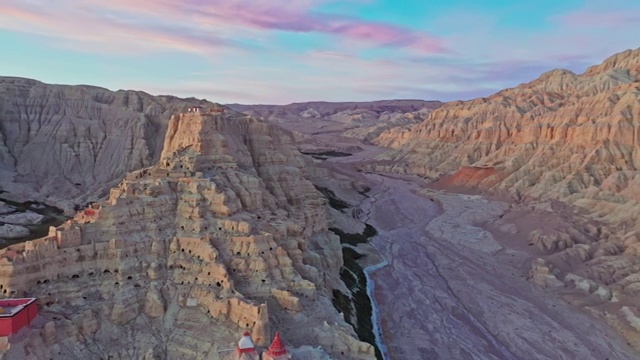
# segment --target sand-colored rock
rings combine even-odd
[[[292,134],[260,121],[231,113],[176,115],[170,120],[159,164],[129,173],[104,201],[92,205],[58,228],[51,228],[48,237],[11,246],[0,251],[0,294],[6,296],[34,296],[39,298],[42,315],[51,321],[32,330],[28,337],[13,344],[6,356],[21,356],[23,349],[32,348],[52,359],[113,357],[118,358],[216,358],[237,341],[237,335],[249,329],[257,346],[268,345],[276,329],[295,347],[306,346],[319,347],[336,359],[373,359],[373,347],[356,339],[353,330],[331,305],[331,288],[342,286],[337,273],[342,263],[341,247],[336,237],[329,234],[325,199],[305,177],[305,158],[294,148]]]
[[[542,259],[537,259],[531,262],[531,268],[529,274],[529,280],[535,284],[539,286],[544,288],[551,287],[563,287],[564,283],[557,279],[551,266]]]
[[[638,139],[634,134],[639,126],[640,111],[639,92],[636,88],[640,80],[637,70],[640,59],[640,49],[621,53],[580,75],[558,70],[546,73],[538,79],[511,89],[507,89],[489,97],[463,102],[449,103],[433,111],[427,120],[411,128],[400,128],[389,130],[376,139],[376,143],[396,149],[381,158],[394,160],[394,164],[382,165],[389,171],[403,173],[408,172],[433,177],[454,173],[452,178],[442,179],[450,185],[474,186],[486,189],[506,190],[522,195],[570,199],[585,198],[616,202],[617,195],[634,184],[634,172],[638,165]]]
[[[51,321],[50,321],[46,323],[41,331],[41,336],[44,341],[46,345],[52,346],[57,342],[56,329],[55,322]]]
[[[636,280],[640,267],[637,256],[637,241],[640,183],[637,173],[640,169],[640,48],[619,53],[579,75],[566,70],[551,70],[534,81],[501,91],[491,96],[470,101],[449,103],[433,111],[425,121],[412,127],[391,129],[380,135],[374,142],[394,149],[379,157],[379,161],[363,165],[363,169],[385,172],[418,174],[434,180],[433,188],[461,191],[476,189],[496,193],[507,193],[520,204],[542,199],[547,205],[558,199],[573,214],[560,225],[554,218],[564,211],[555,205],[527,213],[523,219],[501,219],[503,230],[494,228],[500,236],[524,247],[526,242],[544,263],[532,262],[529,279],[542,287],[558,288],[560,281],[570,292],[563,297],[594,315],[604,318],[640,350],[640,335],[630,314],[640,313],[635,300],[638,289]],[[538,229],[524,226],[524,222],[539,224]]]

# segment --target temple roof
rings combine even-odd
[[[250,334],[248,331],[245,331],[242,338],[239,340],[238,345],[238,349],[242,351],[254,350],[255,346]]]
[[[274,357],[283,355],[287,354],[287,351],[285,346],[281,339],[280,334],[279,332],[276,332],[275,336],[271,344],[268,349],[268,354]]]

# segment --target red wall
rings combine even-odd
[[[11,317],[4,317],[0,318],[0,336],[7,336],[12,335],[16,333],[24,327],[28,326],[38,315],[38,310],[37,301],[35,301],[29,305],[18,313]],[[5,300],[0,302],[0,304],[17,304],[12,300]],[[25,302],[18,301],[18,304]]]
[[[37,301],[34,301],[33,303],[28,306],[26,310],[28,311],[29,317],[29,323],[35,319],[37,317],[38,313],[38,308]]]
[[[12,319],[13,318],[10,317],[6,318],[0,318],[0,336],[8,336],[12,334],[13,333],[12,328]]]
[[[18,331],[29,324],[28,310],[27,312],[25,308],[23,310],[16,314],[12,317],[13,321],[12,322],[12,333],[14,334],[18,332]]]

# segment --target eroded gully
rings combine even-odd
[[[631,359],[635,358],[611,331],[584,314],[534,288],[510,268],[505,267],[486,254],[431,235],[428,229],[431,221],[444,213],[438,203],[416,193],[420,187],[421,179],[408,177],[400,178],[356,171],[352,163],[364,160],[372,154],[366,151],[351,158],[332,159],[330,166],[344,174],[349,174],[370,186],[369,197],[360,204],[365,220],[378,230],[378,235],[372,239],[372,244],[385,260],[381,263],[365,269],[370,286],[368,290],[372,302],[374,330],[379,347],[385,359],[591,359]]]

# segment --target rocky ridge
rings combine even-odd
[[[412,127],[391,129],[381,134],[374,142],[393,149],[365,168],[384,172],[417,174],[435,180],[435,188],[463,190],[473,188],[496,193],[510,193],[515,199],[530,205],[514,206],[512,216],[507,216],[493,228],[497,237],[518,239],[521,246],[529,245],[535,261],[531,262],[530,277],[532,281],[563,293],[566,299],[591,313],[604,318],[636,348],[640,350],[640,308],[631,300],[637,296],[639,263],[637,252],[639,244],[637,218],[640,214],[639,198],[640,184],[640,48],[619,53],[579,75],[566,70],[549,71],[532,82],[501,91],[489,97],[462,102],[449,103],[433,111],[425,121]],[[532,219],[555,219],[563,204],[571,205],[571,224],[534,229],[524,223]]]
[[[105,195],[111,187],[116,185],[128,172],[152,165],[159,160],[163,145],[161,141],[171,115],[195,105],[216,106],[206,101],[193,99],[181,99],[171,96],[153,96],[143,92],[119,90],[114,92],[103,88],[83,85],[75,86],[45,84],[35,80],[10,77],[0,77],[0,176],[1,190],[65,208],[71,215],[74,205],[83,204]]]
[[[5,357],[30,359],[105,358],[179,358],[216,359],[227,353],[244,329],[250,330],[258,345],[267,345],[274,331],[279,330],[296,351],[315,357],[330,356],[337,359],[374,359],[373,347],[356,339],[353,330],[331,306],[331,289],[345,289],[338,275],[343,260],[339,238],[328,231],[326,200],[306,178],[305,160],[293,146],[293,135],[266,123],[230,112],[212,114],[186,114],[174,116],[169,123],[159,163],[130,173],[111,191],[107,200],[94,203],[60,227],[51,229],[48,237],[11,246],[0,251],[0,294],[7,296],[33,296],[39,298],[42,317],[27,336],[13,337]]]
[[[426,108],[434,109],[442,105],[440,101],[408,100],[386,100],[366,102],[323,102],[319,101],[315,102],[295,103],[287,105],[258,105],[228,104],[228,106],[237,111],[244,112],[251,112],[268,118],[286,115],[293,116],[300,115],[304,117],[330,117],[348,111],[366,111],[377,114],[393,112],[414,112]]]
[[[276,123],[290,130],[300,133],[306,143],[312,142],[312,136],[321,133],[333,133],[369,142],[386,130],[395,127],[416,124],[427,118],[430,112],[443,104],[438,101],[410,100],[383,100],[368,102],[318,102],[296,103],[285,105],[249,105],[231,104],[227,106],[250,115],[263,118],[270,122]],[[332,149],[334,150],[353,151],[359,149]]]

